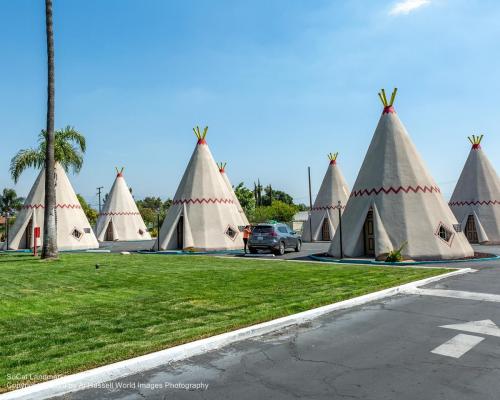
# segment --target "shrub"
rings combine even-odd
[[[404,242],[398,249],[394,249],[389,252],[387,256],[385,261],[388,262],[399,262],[403,261],[402,251],[407,244],[407,242]]]

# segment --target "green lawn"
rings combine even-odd
[[[398,268],[249,260],[195,256],[171,256],[100,254],[63,254],[58,262],[43,262],[26,255],[0,254],[0,392],[24,379],[16,375],[44,375],[67,374],[144,354],[194,340],[357,296],[381,289],[446,272],[438,269]]]

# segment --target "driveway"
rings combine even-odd
[[[276,259],[302,260],[309,260],[308,256],[312,254],[322,253],[327,252],[330,246],[330,242],[315,242],[313,243],[302,243],[301,250],[300,252],[296,252],[292,250],[287,250],[283,256],[275,256],[269,252],[263,252],[257,255],[252,255],[248,254],[244,257],[252,257]]]

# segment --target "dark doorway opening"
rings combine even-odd
[[[33,239],[33,219],[30,219],[30,220],[26,228],[25,235],[25,239],[26,239],[24,248],[29,249],[32,247]]]
[[[179,219],[176,230],[177,236],[177,248],[182,250],[184,247],[184,218],[182,215]]]
[[[375,239],[374,228],[373,215],[373,211],[371,208],[368,212],[364,225],[364,245],[365,255],[370,256],[375,256]]]
[[[465,228],[465,232],[464,232],[469,242],[475,244],[479,243],[478,236],[476,228],[475,220],[473,215],[469,215],[466,224]]]
[[[325,241],[329,241],[331,240],[330,233],[330,226],[328,218],[326,218],[323,220],[322,229],[322,240]]]
[[[105,241],[114,241],[113,226],[113,225],[112,221],[110,221],[107,227],[105,237]]]

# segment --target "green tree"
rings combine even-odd
[[[97,210],[93,209],[80,194],[77,194],[77,197],[82,208],[90,224],[91,225],[95,225],[97,221],[98,215],[99,215]]]
[[[293,217],[298,210],[298,206],[292,205],[276,200],[270,206],[266,206],[256,207],[254,215],[252,221],[257,223],[272,220],[285,223],[292,221]]]
[[[302,203],[298,203],[300,204],[296,204],[296,205],[298,209],[298,211],[305,211],[309,210],[309,206],[306,205]]]
[[[293,205],[294,204],[292,196],[282,191],[278,190],[273,190],[273,201],[280,201],[284,203],[289,205]]]
[[[249,189],[245,187],[242,181],[234,190],[237,198],[248,219],[251,220],[255,212],[256,205],[256,201],[255,197],[254,192]]]
[[[0,215],[5,216],[8,222],[9,226],[13,223],[12,218],[8,218],[16,215],[17,211],[19,211],[24,203],[24,199],[22,197],[18,197],[14,189],[4,188],[0,196]],[[0,241],[5,241],[5,231],[6,225],[2,224],[0,227],[1,234],[0,235]]]
[[[61,130],[55,131],[55,142],[54,147],[55,161],[61,165],[68,173],[70,167],[74,173],[78,173],[81,169],[83,165],[83,155],[86,150],[86,141],[84,136],[72,127],[69,126]],[[30,168],[41,169],[45,164],[47,141],[47,136],[46,131],[42,131],[39,135],[39,145],[35,148],[22,149],[12,158],[10,166],[10,172],[13,180],[17,183],[20,176],[26,169]]]
[[[140,213],[142,217],[152,236],[155,236],[157,230],[158,220],[158,215],[159,213],[160,224],[164,219],[168,210],[172,204],[172,200],[168,199],[164,201],[158,197],[147,197],[142,200],[136,201],[137,206]]]
[[[13,215],[20,210],[24,202],[24,198],[18,197],[16,192],[14,189],[4,188],[0,196],[0,213],[3,215],[10,214],[8,215]]]

